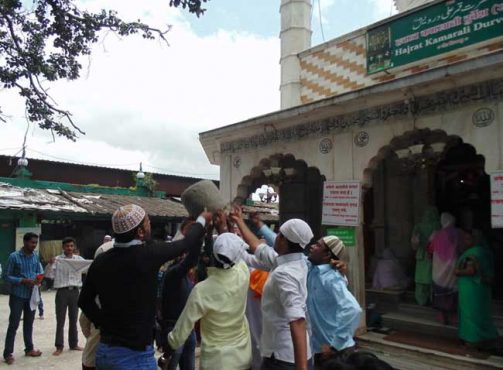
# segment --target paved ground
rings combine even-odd
[[[55,311],[55,291],[42,292],[42,296],[44,303],[44,320],[38,319],[38,310],[34,325],[34,333],[33,337],[35,348],[43,352],[41,357],[37,358],[31,358],[24,356],[24,344],[22,334],[22,321],[16,335],[15,350],[14,355],[16,359],[15,363],[9,366],[2,361],[4,357],[0,357],[0,369],[18,370],[23,370],[27,369],[34,370],[76,370],[81,369],[81,352],[75,351],[69,351],[67,347],[62,354],[57,357],[53,356],[56,324]],[[0,295],[0,349],[3,354],[6,330],[7,332],[9,311],[8,302],[8,296],[4,295]],[[85,339],[79,328],[79,344],[83,347],[85,343]],[[68,324],[66,321],[65,330],[65,341],[67,341],[68,329]],[[199,351],[199,347],[196,350],[196,362],[198,364]],[[156,353],[157,358],[161,353]],[[196,364],[196,370],[200,367]]]
[[[56,324],[54,303],[55,295],[55,291],[49,292],[42,292],[45,312],[43,321],[38,319],[38,312],[34,324],[34,343],[35,347],[43,352],[42,356],[38,358],[29,358],[24,356],[24,344],[22,334],[22,321],[16,335],[15,350],[14,355],[16,359],[15,363],[9,366],[3,362],[0,363],[0,369],[34,369],[39,370],[44,369],[66,370],[81,369],[81,352],[65,350],[59,357],[53,356]],[[8,296],[4,295],[0,295],[0,346],[2,353],[4,348],[5,335],[8,325],[9,308],[8,305]],[[86,343],[79,327],[79,344],[82,346]],[[66,321],[65,332],[65,340],[67,342],[68,324]]]

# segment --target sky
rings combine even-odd
[[[55,141],[51,134],[28,123],[24,116],[24,101],[12,90],[0,90],[0,106],[7,117],[7,123],[0,123],[0,154],[12,156],[19,153],[28,126],[27,157],[136,170],[142,161],[144,171],[149,172],[218,179],[219,167],[209,164],[198,138],[199,133],[274,111],[279,110],[279,31],[280,27],[279,8],[280,0],[209,0],[205,15],[199,18],[183,10],[170,8],[168,0],[125,1],[121,0],[79,0],[80,7],[91,10],[115,9],[124,20],[140,20],[162,29],[171,24],[171,30],[167,35],[169,46],[159,41],[145,40],[138,36],[120,38],[110,33],[104,34],[94,48],[91,56],[82,60],[83,68],[80,79],[75,81],[61,81],[45,85],[60,108],[70,110],[76,123],[85,133],[74,142],[56,136]],[[392,0],[314,0],[312,25],[313,29],[312,46],[316,45],[387,17],[395,12]]]

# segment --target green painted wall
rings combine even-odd
[[[15,250],[15,240],[16,220],[12,219],[11,220],[5,219],[0,219],[0,262],[4,271],[5,265],[8,257],[11,252]]]
[[[19,227],[36,227],[37,225],[37,215],[34,213],[24,213],[19,216]]]

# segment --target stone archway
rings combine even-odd
[[[377,258],[381,256],[385,248],[391,248],[409,276],[413,275],[414,263],[413,252],[410,246],[410,237],[413,225],[418,221],[426,205],[435,205],[435,194],[434,189],[436,165],[450,148],[463,142],[458,136],[450,136],[442,130],[417,129],[406,132],[402,135],[392,139],[389,144],[381,148],[376,155],[369,161],[369,165],[364,171],[363,181],[364,223],[363,227],[364,237],[366,281],[370,284]]]
[[[380,149],[376,156],[371,159],[364,173],[364,237],[366,281],[371,282],[374,263],[385,248],[391,248],[413,282],[415,262],[414,252],[410,246],[410,240],[413,226],[419,222],[426,206],[435,206],[441,212],[448,211],[458,218],[458,226],[467,229],[481,229],[485,235],[496,243],[502,244],[503,235],[499,236],[499,231],[490,229],[490,199],[489,178],[485,170],[485,159],[483,155],[478,154],[474,146],[463,141],[459,136],[449,135],[443,130],[420,129],[406,132]],[[477,184],[468,186],[470,181]]]
[[[306,220],[312,228],[315,236],[321,236],[321,211],[323,191],[323,184],[325,178],[316,167],[309,166],[304,160],[295,158],[293,154],[276,153],[260,160],[259,164],[251,169],[250,174],[244,177],[238,187],[234,202],[242,204],[256,189],[265,184],[272,186],[279,194],[279,210],[281,223],[292,218],[300,218]]]

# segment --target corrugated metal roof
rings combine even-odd
[[[60,212],[87,213],[87,210],[57,194],[53,191],[49,191],[45,189],[21,188],[4,183],[0,183],[0,209],[21,210],[35,210]]]
[[[24,188],[14,186],[4,183],[0,183],[0,209],[59,212],[87,214],[94,215],[110,215],[120,206],[132,203],[136,204],[144,208],[151,217],[175,217],[179,218],[189,216],[182,204],[173,200],[150,197],[130,196],[120,195],[88,193],[66,192],[61,190]]]
[[[116,195],[79,193],[71,192],[63,195],[73,202],[83,207],[90,213],[111,215],[115,210],[121,206],[133,203],[143,208],[152,217],[188,217],[187,212],[182,204],[173,200],[150,197]]]

